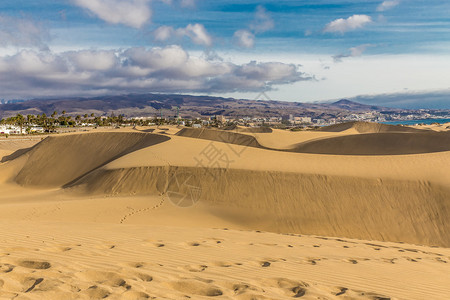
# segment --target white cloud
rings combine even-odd
[[[212,44],[212,39],[211,37],[202,24],[189,24],[182,32],[186,35],[190,37],[193,42],[197,44],[207,46],[211,46]]]
[[[376,45],[370,44],[364,44],[354,47],[348,49],[348,53],[346,54],[341,54],[333,56],[334,63],[335,62],[342,62],[342,58],[357,57],[362,56],[365,51],[370,47],[374,47]]]
[[[275,62],[254,62],[239,64],[192,56],[179,46],[170,46],[163,48],[132,48],[124,50],[107,51],[88,50],[65,52],[57,54],[52,52],[22,51],[14,55],[0,57],[0,89],[4,98],[12,98],[67,95],[86,95],[102,93],[157,92],[192,92],[199,93],[245,91],[258,91],[271,89],[276,85],[288,84],[313,79],[300,71],[297,65]]]
[[[139,28],[141,27],[151,19],[152,12],[149,6],[150,0],[74,0],[76,5],[86,9],[101,19],[109,23],[116,24],[123,24],[130,27]]]
[[[21,19],[15,18],[8,16],[0,16],[0,47],[7,47],[11,46],[15,47],[38,48],[43,50],[48,48],[46,43],[50,38],[48,30],[41,24],[25,18]]]
[[[153,33],[154,39],[157,41],[163,42],[169,41],[175,39],[179,39],[184,37],[188,37],[194,43],[200,45],[210,47],[213,43],[213,39],[202,24],[188,24],[185,28],[181,28],[175,29],[169,26],[162,26],[156,29]]]
[[[254,34],[247,30],[239,30],[235,32],[233,37],[236,44],[241,47],[246,48],[251,48],[253,47],[255,42],[255,38]]]
[[[250,25],[250,29],[256,33],[263,33],[274,28],[274,21],[263,6],[258,6],[256,11],[254,20],[253,21]]]
[[[324,32],[339,32],[343,34],[343,33],[354,30],[362,28],[366,25],[372,22],[372,18],[370,16],[364,15],[354,15],[349,17],[346,19],[342,19],[344,18],[337,19],[327,24],[324,29]]]
[[[381,12],[384,11],[391,9],[396,6],[400,4],[400,0],[388,0],[383,2],[377,7],[377,11]]]

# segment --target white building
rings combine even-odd
[[[22,132],[19,126],[11,125],[0,125],[0,134],[22,134],[26,133],[25,130],[25,128],[22,128]]]

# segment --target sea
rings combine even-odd
[[[407,125],[424,124],[429,125],[433,123],[438,123],[442,124],[450,122],[450,118],[446,118],[448,119],[422,119],[408,120],[398,121],[382,122],[383,124],[398,125]]]

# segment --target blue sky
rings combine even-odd
[[[150,0],[17,0],[0,2],[0,98],[30,98],[34,97],[115,94],[134,92],[161,92],[221,95],[253,99],[263,90],[273,99],[293,101],[316,101],[363,96],[373,102],[383,102],[384,98],[397,99],[424,97],[407,105],[412,106],[450,108],[450,1],[424,0],[352,1],[348,0],[264,1]],[[433,95],[427,102],[427,94]]]

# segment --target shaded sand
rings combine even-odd
[[[197,131],[149,127],[52,136],[18,157],[0,164],[0,299],[147,299],[205,299],[211,297],[226,299],[443,299],[450,298],[450,249],[450,233],[450,151],[408,154],[397,144],[397,155],[337,155],[341,146],[332,154],[292,153],[292,145],[347,138],[342,146],[356,147],[367,134],[353,132],[300,132],[244,133],[229,131],[221,143],[223,130]],[[422,133],[388,133],[375,133],[379,143],[390,146],[385,134],[404,134],[420,137]],[[284,151],[267,149],[261,138],[276,148]],[[248,141],[255,143],[253,147],[246,146]],[[207,159],[216,156],[215,162]]]
[[[0,162],[4,162],[15,158],[19,156],[27,151],[32,147],[41,141],[45,137],[36,136],[38,137],[10,137],[6,138],[4,137],[0,137]]]

